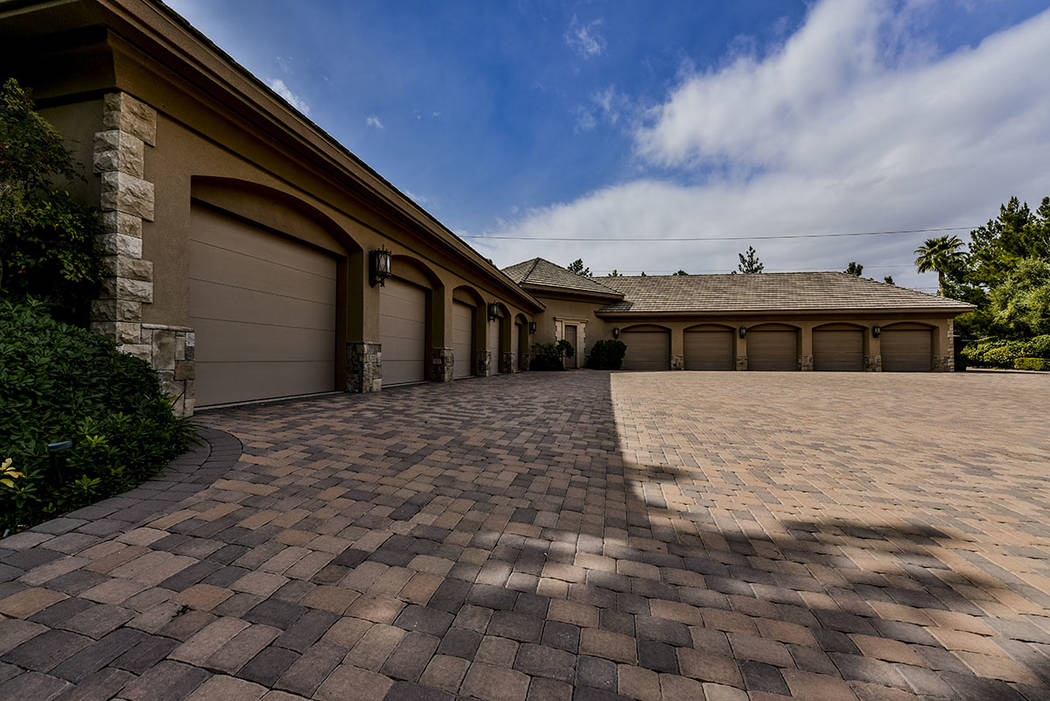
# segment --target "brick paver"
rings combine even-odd
[[[705,699],[1050,698],[1050,382],[1045,375],[957,374],[609,373],[578,370],[399,388],[368,396],[339,396],[201,414],[208,445],[190,451],[161,476],[131,491],[0,541],[0,698],[248,699],[445,698],[539,699],[580,698]]]

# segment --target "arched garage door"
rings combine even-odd
[[[472,375],[473,361],[473,348],[474,308],[459,301],[453,301],[453,342],[454,364],[454,379],[466,378]]]
[[[684,335],[684,361],[686,370],[732,370],[735,366],[733,344],[733,330],[713,327],[707,328],[687,330]]]
[[[880,337],[881,345],[882,366],[884,371],[897,372],[922,372],[931,370],[932,348],[932,332],[930,328],[908,327],[883,329]]]
[[[815,328],[812,335],[814,366],[815,371],[862,371],[864,367],[864,330],[850,327]]]
[[[426,290],[413,284],[391,278],[386,280],[380,294],[380,338],[382,357],[382,376],[384,386],[425,381],[426,329]]]
[[[641,330],[625,331],[620,335],[620,339],[627,347],[622,366],[624,370],[647,371],[661,371],[670,369],[670,338],[668,330]]]
[[[331,391],[335,389],[337,260],[321,250],[201,206],[192,207],[189,255],[190,319],[196,335],[196,404],[203,406]]]
[[[756,329],[749,330],[746,336],[747,340],[748,369],[762,371],[793,371],[797,369],[797,332],[792,329]]]

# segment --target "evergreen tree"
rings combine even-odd
[[[844,272],[849,275],[860,277],[863,271],[864,266],[854,261],[851,261]]]
[[[734,275],[738,272],[744,274],[757,274],[762,273],[764,269],[764,264],[758,258],[755,249],[750,245],[746,253],[738,253],[739,262],[737,271],[733,271]]]
[[[589,267],[585,267],[582,259],[576,259],[566,267],[569,271],[575,274],[586,277],[591,277],[592,275]]]

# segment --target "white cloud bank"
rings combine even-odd
[[[879,0],[836,0],[817,3],[798,32],[764,55],[741,55],[719,69],[688,74],[633,132],[637,164],[655,175],[621,181],[572,201],[528,212],[492,234],[531,236],[728,236],[962,226],[984,222],[1013,193],[1033,201],[1050,192],[1047,159],[1050,132],[1050,11],[947,55],[932,55],[921,38],[906,35],[908,9],[893,12]],[[562,264],[582,255],[592,269],[727,271],[735,267],[737,251],[746,249],[747,242],[634,244],[475,242],[503,266],[541,253]],[[892,273],[899,284],[932,285],[907,263],[922,235],[913,236],[753,241],[768,269],[842,269],[849,260],[859,260],[873,278]]]
[[[309,116],[309,106],[305,100],[291,91],[282,79],[272,79],[269,83],[269,87],[296,109],[304,115]]]
[[[379,117],[375,115],[367,116],[366,122],[366,126],[382,130],[385,127]]]

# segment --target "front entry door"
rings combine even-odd
[[[578,334],[576,325],[565,325],[565,340],[572,345],[573,351],[565,358],[565,364],[566,368],[577,368],[577,363],[576,359],[579,352],[577,345]]]

